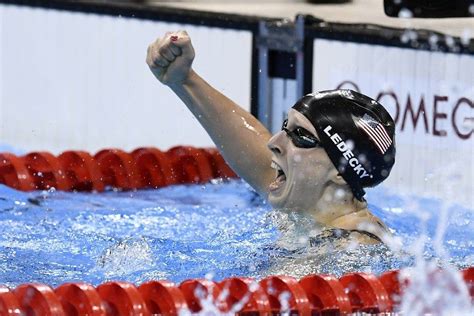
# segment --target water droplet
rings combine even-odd
[[[341,189],[337,189],[335,192],[335,197],[338,199],[340,199],[344,197],[345,195],[345,191]]]
[[[446,45],[451,48],[453,48],[454,44],[455,46],[455,41],[453,37],[451,36],[446,36],[445,39]]]
[[[471,30],[466,28],[466,29],[463,30],[461,37],[461,41],[462,45],[467,46],[469,45],[471,38]]]
[[[355,146],[355,144],[353,140],[349,139],[346,141],[346,143],[347,147],[351,150],[353,150]]]
[[[255,281],[251,283],[249,287],[249,291],[252,292],[253,292],[257,291],[260,287],[259,283]],[[255,268],[254,266],[251,267]]]
[[[402,8],[399,12],[398,17],[401,18],[412,18],[413,16],[413,15],[412,11],[406,8]]]
[[[205,275],[205,279],[210,280],[210,281],[213,280],[214,276],[214,273],[213,272],[209,272]]]

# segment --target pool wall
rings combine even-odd
[[[3,4],[0,0],[0,114],[1,118],[0,137],[2,143],[11,144],[26,151],[47,150],[57,154],[65,150],[74,149],[96,151],[111,147],[130,150],[143,146],[167,148],[177,145],[212,146],[212,141],[197,121],[168,88],[158,83],[149,70],[145,60],[148,45],[167,31],[186,29],[193,38],[193,43],[198,53],[194,66],[208,81],[224,92],[246,109],[250,111],[252,38],[251,27],[256,23],[256,19],[236,25],[232,18],[215,15],[210,18],[190,12],[181,14],[175,10],[129,8],[117,6],[72,3],[64,1],[5,1],[12,4]],[[220,28],[211,26],[220,21]],[[232,75],[222,75],[222,69]]]

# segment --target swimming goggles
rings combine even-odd
[[[297,127],[297,128],[291,131],[287,129],[288,120],[286,119],[282,125],[282,130],[286,132],[286,133],[290,138],[292,142],[296,147],[303,148],[311,148],[322,147],[321,142],[313,136],[310,132],[305,129],[301,127]]]

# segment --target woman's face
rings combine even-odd
[[[272,153],[272,167],[275,169],[276,175],[275,181],[270,184],[268,200],[273,207],[279,209],[289,209],[301,211],[311,211],[322,196],[325,188],[332,178],[337,175],[337,171],[323,148],[319,147],[313,148],[300,148],[295,145],[285,131],[282,130],[273,136],[268,142],[268,146]],[[288,114],[287,130],[293,131],[297,128],[302,128],[306,130],[319,141],[319,138],[314,127],[308,119],[298,111],[291,109]]]

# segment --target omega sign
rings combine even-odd
[[[375,99],[385,106],[390,112],[394,119],[396,124],[402,132],[409,128],[415,130],[422,130],[427,134],[439,137],[449,137],[453,136],[462,140],[467,140],[472,138],[474,126],[474,101],[466,97],[454,97],[436,94],[431,97],[423,96],[414,96],[409,93],[403,95],[394,91],[379,91]],[[337,87],[337,89],[352,89],[360,92],[358,85],[351,81],[343,81]],[[443,128],[444,127],[451,125],[451,129]]]

